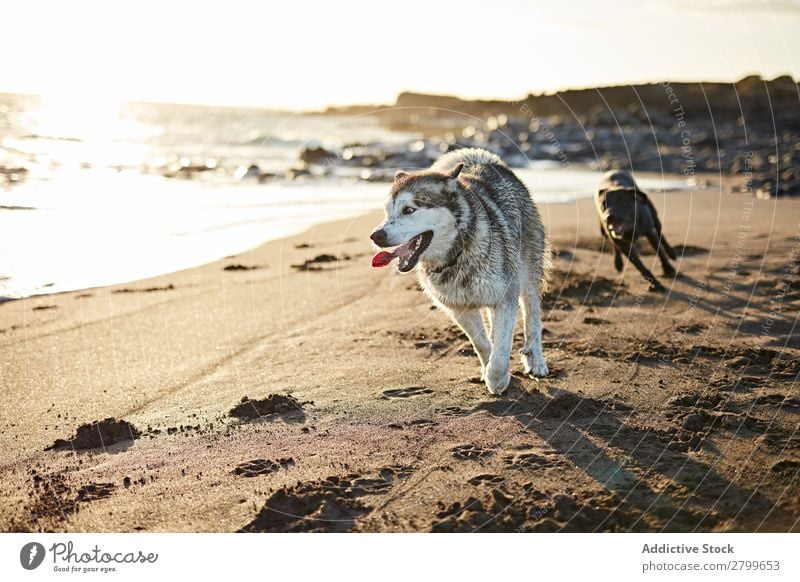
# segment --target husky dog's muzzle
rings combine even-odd
[[[380,251],[372,258],[372,267],[383,267],[388,265],[394,258],[398,258],[398,271],[404,273],[413,269],[417,264],[421,256],[430,244],[433,237],[433,231],[428,231],[424,232],[399,245],[393,247],[389,245],[386,233],[382,228],[372,233],[370,237],[373,242],[379,247],[383,249],[390,249]]]

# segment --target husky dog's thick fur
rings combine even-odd
[[[525,372],[541,377],[547,376],[548,370],[542,351],[541,297],[550,263],[550,249],[539,213],[524,185],[498,156],[482,149],[461,149],[442,155],[429,170],[409,173],[401,171],[396,174],[385,209],[386,219],[371,235],[372,242],[383,249],[394,248],[374,255],[373,266],[384,266],[397,257],[399,272],[408,272],[416,268],[420,284],[436,305],[450,316],[469,337],[481,362],[481,376],[491,394],[502,394],[510,382],[509,363],[519,306],[523,309],[525,342],[521,352]]]
[[[675,276],[675,271],[668,259],[676,259],[675,252],[666,240],[662,232],[662,227],[655,208],[645,193],[639,189],[630,173],[622,169],[603,174],[596,199],[596,204],[600,219],[600,232],[614,247],[614,266],[619,273],[623,267],[622,254],[626,255],[649,283],[650,291],[664,291],[663,286],[643,264],[635,249],[635,242],[644,235],[659,255],[665,276]]]

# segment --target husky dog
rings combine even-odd
[[[550,263],[550,248],[540,216],[525,186],[498,156],[482,149],[461,149],[443,155],[427,170],[409,173],[397,171],[385,208],[386,219],[371,235],[372,241],[383,250],[373,257],[373,267],[385,266],[397,257],[399,271],[404,274],[416,268],[419,282],[435,304],[452,318],[471,340],[481,362],[481,377],[492,394],[498,395],[504,392],[510,381],[509,363],[519,306],[523,309],[525,342],[521,352],[525,372],[542,378],[549,372],[542,351],[541,297]]]
[[[639,189],[630,173],[624,170],[608,171],[602,178],[596,200],[597,209],[599,214],[601,235],[610,241],[614,248],[614,266],[619,273],[623,268],[622,253],[626,255],[648,282],[651,291],[663,291],[664,287],[643,264],[634,247],[638,238],[645,236],[656,251],[661,261],[664,275],[671,277],[675,275],[675,271],[668,259],[676,259],[675,253],[662,234],[662,227],[655,208],[645,193]]]

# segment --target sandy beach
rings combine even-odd
[[[552,373],[543,381],[525,377],[517,360],[511,388],[501,397],[492,397],[478,380],[479,364],[465,336],[419,292],[414,277],[370,268],[369,231],[380,221],[380,213],[328,224],[201,267],[125,285],[29,298],[0,304],[0,376],[5,400],[0,410],[0,528],[4,531],[531,531],[798,531],[800,515],[800,423],[798,307],[800,303],[800,199],[764,199],[714,189],[653,195],[667,236],[679,254],[677,280],[662,279],[669,294],[647,293],[645,283],[630,265],[618,276],[610,253],[602,251],[592,199],[540,208],[557,254],[550,293],[545,297],[545,353]]]

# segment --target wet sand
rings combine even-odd
[[[800,514],[800,389],[800,341],[796,327],[800,295],[800,200],[764,200],[712,190],[654,196],[669,241],[680,251],[677,280],[662,279],[670,294],[651,294],[634,268],[616,274],[611,254],[602,251],[592,200],[541,208],[558,255],[550,293],[545,300],[545,352],[552,374],[541,381],[525,377],[517,360],[511,388],[501,397],[492,397],[478,381],[478,362],[467,340],[418,290],[414,277],[370,268],[369,230],[381,219],[379,214],[329,224],[202,267],[126,285],[19,300],[0,305],[0,362],[4,401],[0,409],[0,530],[15,531],[797,531]]]

